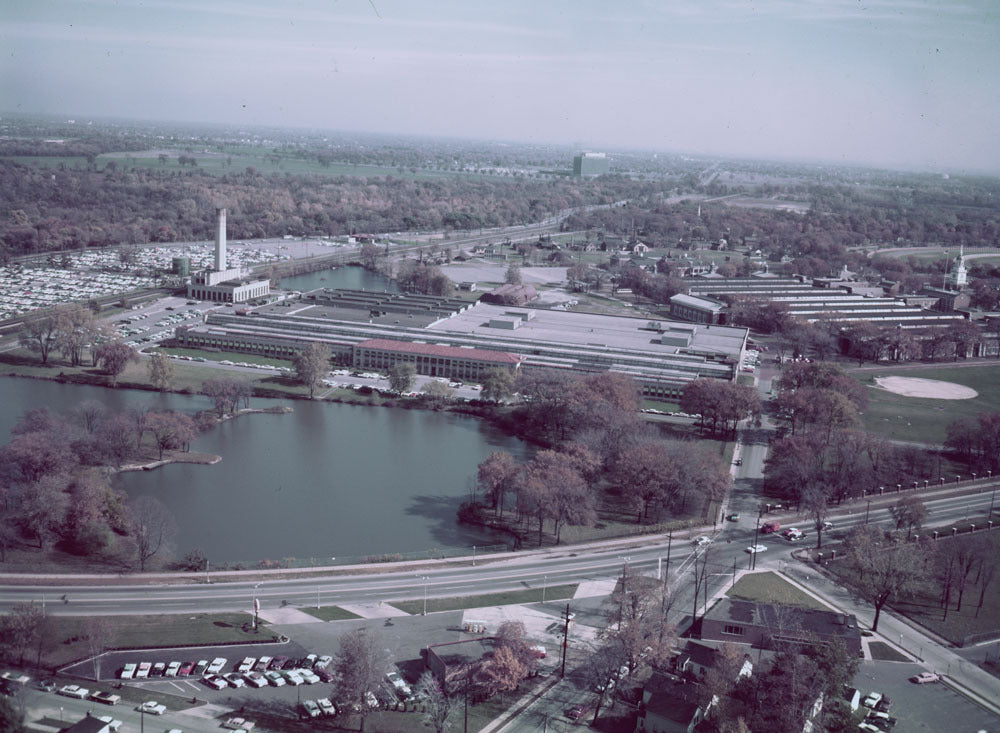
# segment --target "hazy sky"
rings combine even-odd
[[[952,171],[966,169],[1000,172],[1000,1],[996,0],[280,0],[3,0],[0,4],[0,109],[10,112],[53,113],[83,119],[88,115],[297,126],[580,144],[593,149],[616,147],[829,160]]]

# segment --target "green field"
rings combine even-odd
[[[819,610],[831,610],[827,606],[782,578],[774,572],[760,572],[743,575],[727,593],[731,598],[763,603],[773,603]]]
[[[1000,412],[1000,363],[995,366],[932,367],[917,369],[896,369],[890,368],[854,372],[853,376],[868,387],[869,406],[861,416],[866,429],[891,439],[924,443],[943,443],[947,435],[947,426],[960,417],[974,417],[987,412]],[[947,381],[970,387],[978,392],[978,397],[967,400],[948,400],[907,397],[891,393],[875,386],[875,377],[898,376]]]

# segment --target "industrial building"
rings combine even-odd
[[[733,380],[746,346],[748,329],[587,313],[495,305],[428,296],[323,289],[282,304],[255,309],[247,313],[211,312],[204,324],[177,328],[176,341],[180,346],[215,348],[289,358],[313,341],[329,345],[335,362],[360,368],[387,369],[398,360],[413,362],[420,374],[478,380],[484,370],[500,367],[523,370],[554,369],[583,373],[613,371],[633,376],[645,395],[676,399],[686,383],[700,377]]]
[[[209,268],[192,275],[187,292],[188,298],[225,303],[243,303],[266,296],[270,293],[270,280],[265,277],[253,277],[241,268],[227,268],[226,209],[221,207],[217,211],[217,223],[214,268]]]

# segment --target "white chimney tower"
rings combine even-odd
[[[215,244],[215,268],[216,272],[222,272],[226,270],[226,208],[217,208],[217,228]]]

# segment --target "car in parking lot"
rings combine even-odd
[[[228,682],[228,684],[234,688],[242,688],[246,684],[241,673],[233,672],[221,676]]]
[[[50,679],[41,680],[36,683],[36,688],[42,691],[48,692],[52,692],[56,690],[57,685],[54,681]]]
[[[252,671],[244,674],[244,678],[248,686],[256,688],[264,687],[268,685],[268,681],[261,672]]]
[[[214,674],[206,674],[201,681],[207,686],[217,690],[228,688],[228,682],[221,676]]]
[[[300,717],[307,718],[313,718],[318,717],[322,714],[320,708],[314,700],[307,700],[302,700],[300,711]]]
[[[190,675],[193,671],[195,667],[195,662],[191,661],[181,664],[177,672],[178,676],[186,676]]]
[[[153,701],[147,701],[134,708],[136,710],[146,714],[155,715],[163,715],[166,711],[166,706]]]
[[[163,662],[158,662],[153,664],[150,672],[150,676],[162,676],[164,673],[167,665]]]
[[[245,657],[240,663],[236,671],[241,674],[250,671],[254,666],[256,659],[251,657]]]
[[[206,660],[199,660],[195,665],[193,671],[192,669],[192,674],[197,675],[205,674],[210,663]]]
[[[206,671],[207,674],[219,674],[225,667],[228,661],[224,658],[215,658],[207,668]]]
[[[57,694],[72,698],[85,699],[89,696],[89,691],[87,688],[83,688],[76,685],[66,685],[58,689]]]
[[[168,664],[164,672],[164,676],[169,677],[176,677],[180,668],[181,664],[180,662],[174,661]]]
[[[330,665],[332,661],[332,657],[328,655],[321,655],[316,661],[312,667],[317,670],[322,669],[326,669]]]
[[[869,708],[875,708],[877,704],[881,702],[884,697],[883,693],[876,691],[871,691],[862,701],[862,705]]]
[[[269,665],[269,669],[274,670],[279,670],[283,668],[284,664],[288,661],[288,657],[279,655],[273,658]]]
[[[269,656],[263,656],[259,658],[254,666],[254,670],[259,672],[263,672],[267,670],[273,658]]]
[[[316,702],[323,714],[328,716],[332,716],[336,715],[336,708],[330,699],[326,698],[319,698]]]
[[[135,678],[138,679],[148,678],[150,676],[150,672],[152,665],[151,663],[144,662],[139,664],[135,674]]]
[[[412,692],[410,687],[397,671],[394,670],[389,672],[385,675],[387,681],[392,685],[397,696],[403,699],[409,698]]]
[[[282,673],[287,684],[294,686],[298,686],[304,684],[303,678],[294,670],[283,670]]]
[[[287,683],[281,673],[275,670],[269,670],[263,674],[271,686],[279,687],[283,686]]]
[[[255,723],[242,717],[233,717],[226,720],[221,727],[236,731],[242,730],[245,731],[250,731],[255,727]]]
[[[909,680],[916,684],[920,684],[931,683],[940,681],[940,675],[926,671],[910,677]]]

